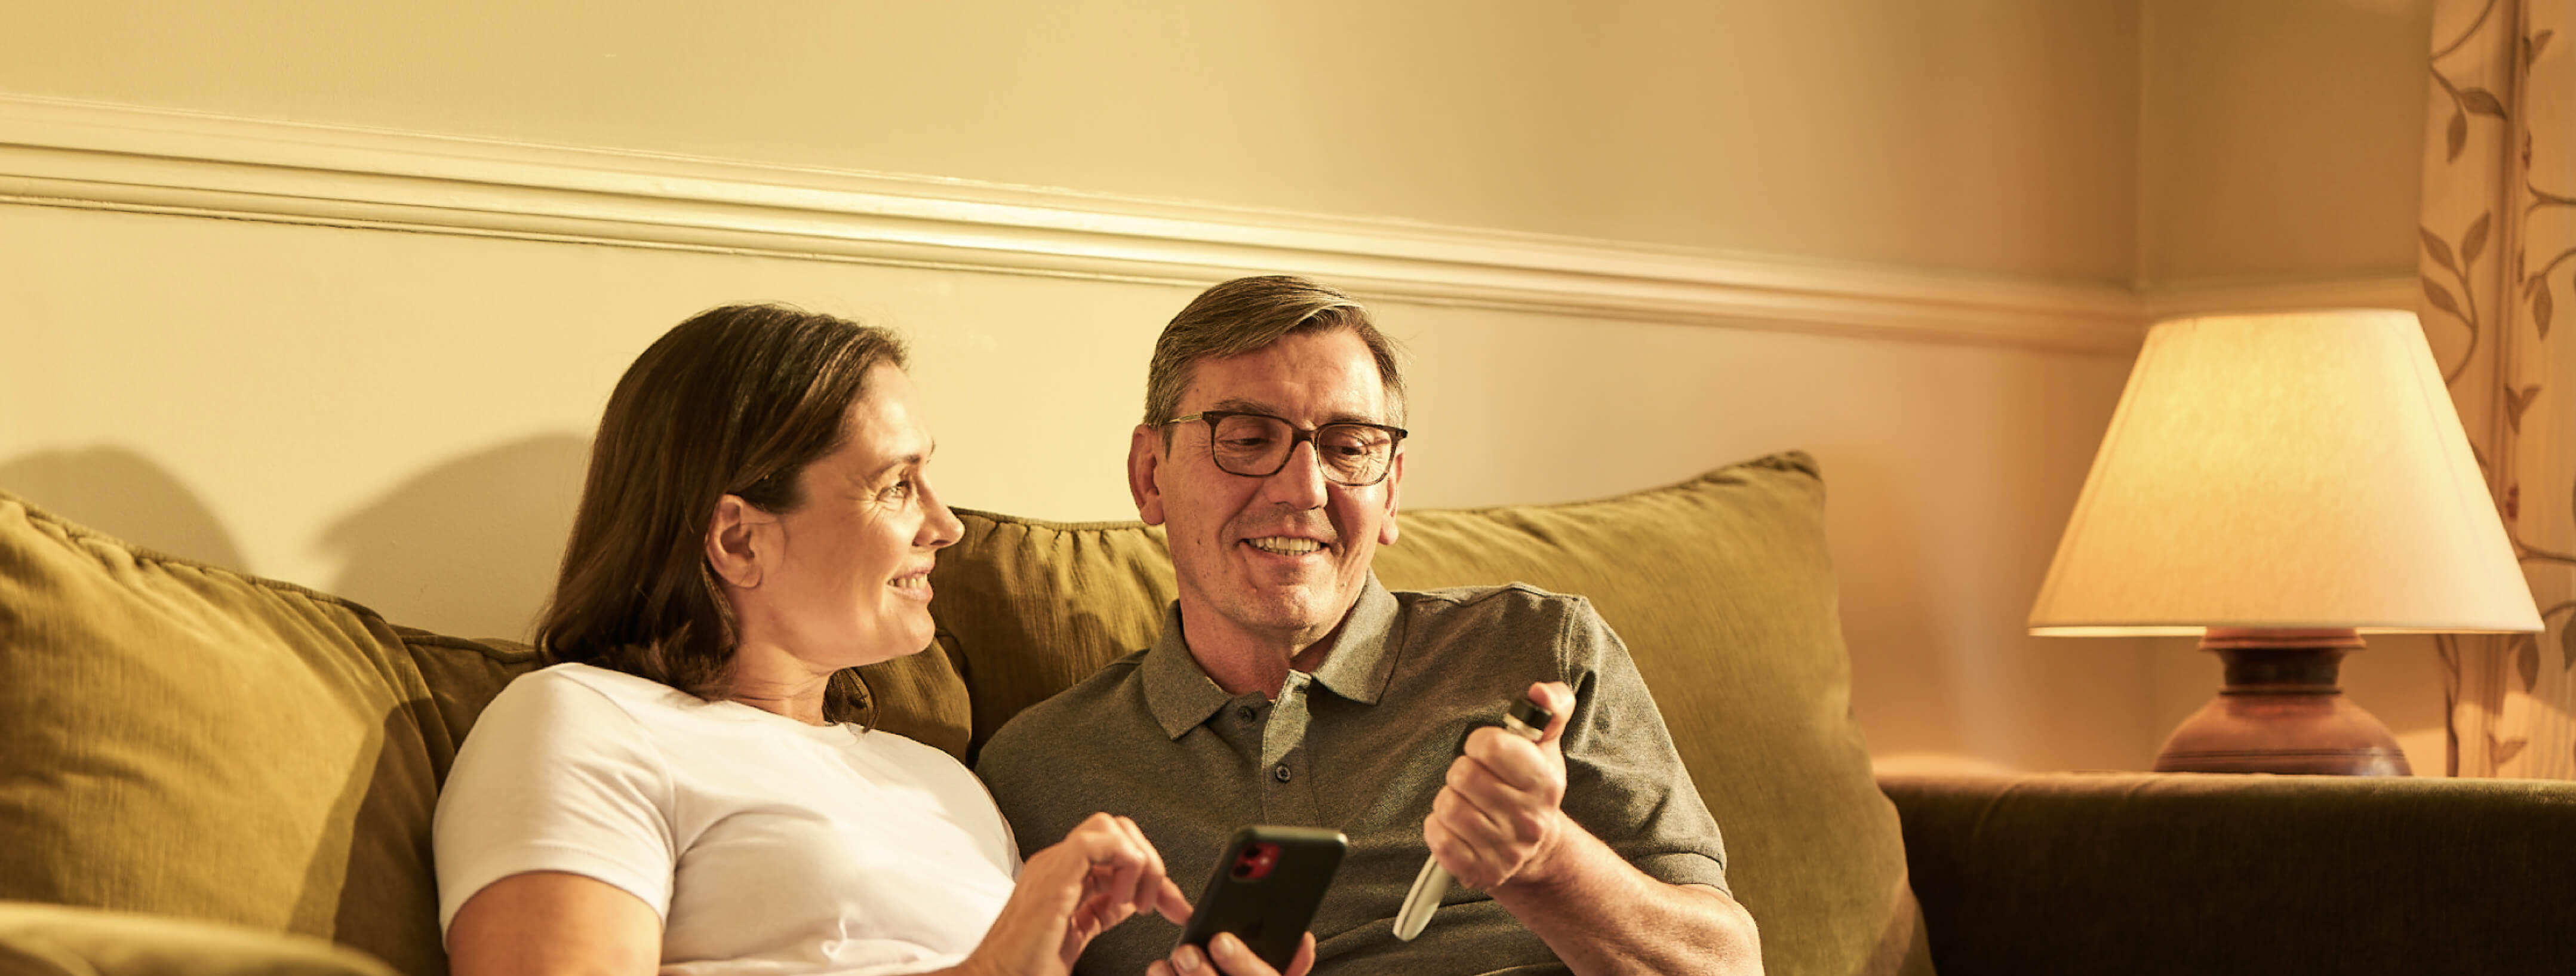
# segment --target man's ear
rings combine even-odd
[[[1380,545],[1390,545],[1396,543],[1399,532],[1397,515],[1399,490],[1404,470],[1405,454],[1399,447],[1391,459],[1389,472],[1385,481],[1385,518],[1381,525],[1378,541]]]
[[[757,589],[764,577],[767,559],[774,555],[768,529],[776,524],[776,516],[761,510],[735,495],[729,494],[720,497],[705,537],[705,555],[714,572],[733,589]]]
[[[1156,478],[1163,459],[1164,443],[1162,437],[1163,429],[1154,425],[1139,424],[1131,435],[1130,451],[1127,460],[1128,483],[1141,520],[1148,525],[1160,525],[1164,523],[1161,494]]]

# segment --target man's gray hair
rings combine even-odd
[[[1384,422],[1400,426],[1405,420],[1405,392],[1394,343],[1374,326],[1366,309],[1344,293],[1301,277],[1277,275],[1240,278],[1222,283],[1203,292],[1173,318],[1159,336],[1149,367],[1144,423],[1157,426],[1174,418],[1199,361],[1254,353],[1291,334],[1349,329],[1365,344],[1374,359],[1391,414]]]

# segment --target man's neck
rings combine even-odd
[[[1192,615],[1184,605],[1181,614],[1183,642],[1203,672],[1231,696],[1256,690],[1275,699],[1291,670],[1314,672],[1331,652],[1351,611],[1348,607],[1329,629],[1274,634],[1243,629],[1212,611]]]

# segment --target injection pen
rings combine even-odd
[[[1427,857],[1394,922],[1394,933],[1399,940],[1410,941],[1423,931],[1452,884],[1452,875],[1440,865],[1436,857]],[[1502,728],[1507,732],[1532,742],[1538,741],[1553,716],[1547,709],[1527,700],[1517,700],[1507,710]],[[1459,747],[1463,755],[1464,740]]]

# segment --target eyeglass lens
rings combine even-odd
[[[1265,477],[1282,470],[1299,439],[1289,423],[1276,418],[1248,415],[1232,415],[1221,418],[1214,427],[1212,446],[1214,457],[1220,469],[1237,475]],[[1392,455],[1394,438],[1382,430],[1362,424],[1325,424],[1313,434],[1317,457],[1326,478],[1342,484],[1361,487],[1382,480]]]

